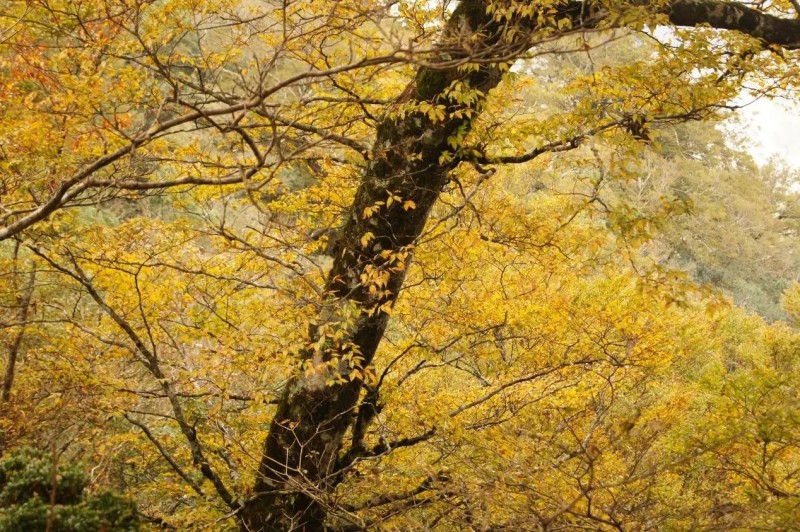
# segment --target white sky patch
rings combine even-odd
[[[800,169],[800,106],[791,104],[784,101],[773,101],[762,98],[746,106],[738,111],[737,116],[727,127],[734,134],[744,136],[747,140],[745,146],[758,164],[763,165],[772,157],[777,156],[794,168]]]

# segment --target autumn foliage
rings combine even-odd
[[[715,124],[729,118],[742,98],[784,97],[797,91],[800,23],[793,1],[741,4],[716,0],[634,1],[477,1],[448,2],[179,0],[6,0],[0,7],[0,482],[0,529],[30,518],[30,530],[181,529],[196,530],[605,530],[792,529],[800,500],[800,296],[796,173],[776,166],[760,167]],[[34,486],[24,497],[7,497],[14,486]]]

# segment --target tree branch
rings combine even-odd
[[[206,496],[200,487],[182,469],[145,424],[135,419],[126,411],[123,416],[132,424],[140,429],[156,448],[165,460],[182,479],[197,493],[202,497]]]
[[[736,30],[761,40],[768,44],[781,46],[790,50],[800,49],[800,19],[788,19],[765,13],[737,2],[728,2],[717,0],[675,0],[666,9],[670,22],[678,26],[692,27],[705,24],[718,29]]]
[[[230,508],[235,509],[240,506],[237,501],[227,488],[220,477],[213,469],[205,456],[202,445],[197,436],[196,430],[186,419],[183,408],[168,379],[162,370],[157,357],[146,345],[142,339],[129,323],[106,302],[80,267],[72,254],[68,254],[75,272],[59,264],[37,248],[29,245],[30,250],[60,272],[74,279],[82,285],[97,304],[117,325],[134,344],[139,355],[140,360],[159,383],[173,410],[174,418],[186,440],[190,450],[194,465],[212,484],[220,497]]]

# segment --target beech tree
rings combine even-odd
[[[626,521],[649,527],[726,514],[723,502],[680,515],[651,509],[651,501],[670,489],[654,480],[662,471],[653,456],[679,470],[684,461],[713,453],[752,429],[714,432],[693,448],[681,419],[702,419],[700,373],[724,380],[714,367],[669,376],[669,362],[726,349],[733,321],[759,341],[740,363],[764,369],[763,353],[796,350],[792,332],[767,330],[734,312],[707,323],[720,337],[706,340],[681,305],[708,300],[672,271],[637,269],[634,248],[646,238],[653,221],[618,206],[601,191],[604,180],[630,177],[663,125],[719,118],[743,90],[770,96],[796,89],[800,21],[793,2],[743,4],[723,1],[623,2],[288,2],[10,1],[0,11],[2,226],[5,292],[14,316],[2,323],[13,339],[2,393],[7,446],[45,432],[61,445],[103,434],[93,451],[110,482],[126,483],[126,464],[159,468],[145,493],[154,521],[168,526],[181,505],[208,504],[214,514],[170,526],[234,525],[248,531],[360,529],[407,517],[392,526],[541,527],[583,521],[620,530]],[[796,497],[787,463],[796,463],[791,423],[783,435],[764,437],[766,464],[757,476],[740,460],[742,475],[781,498]],[[594,68],[560,82],[560,94],[542,94],[540,107],[529,86],[557,74],[537,71],[537,57],[586,56]],[[536,185],[555,163],[559,172],[574,173],[572,193],[536,202]],[[612,62],[599,57],[621,39],[634,39],[648,53]],[[386,428],[392,415],[410,417],[417,407],[418,425],[399,435]],[[541,494],[525,477],[541,473],[561,493]],[[716,406],[723,417],[750,403],[733,398]],[[412,381],[417,373],[444,366],[443,380]],[[396,483],[397,490],[376,489],[369,479],[371,462],[381,481]],[[397,451],[422,453],[424,465],[409,466]],[[27,347],[26,375],[15,377],[22,343]],[[483,471],[486,448],[496,450],[499,465]],[[669,379],[691,382],[681,391],[665,391]],[[769,388],[782,404],[791,404],[793,393]],[[656,297],[682,304],[667,310],[651,305]],[[415,400],[427,394],[436,401],[428,412]],[[528,442],[517,452],[505,448],[515,437]],[[147,442],[149,451],[129,447],[132,437]],[[606,258],[621,249],[630,266]],[[568,473],[559,468],[577,457],[581,465]],[[592,217],[602,214],[607,230],[597,229]],[[547,469],[535,464],[557,449]],[[442,299],[443,314],[425,303]],[[479,471],[482,485],[461,470]],[[524,417],[532,404],[542,417]],[[386,337],[394,315],[398,333]],[[602,270],[605,281],[587,282]]]

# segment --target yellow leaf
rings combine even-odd
[[[361,237],[360,242],[360,243],[362,247],[366,247],[369,243],[374,237],[374,234],[371,232],[367,232]]]

